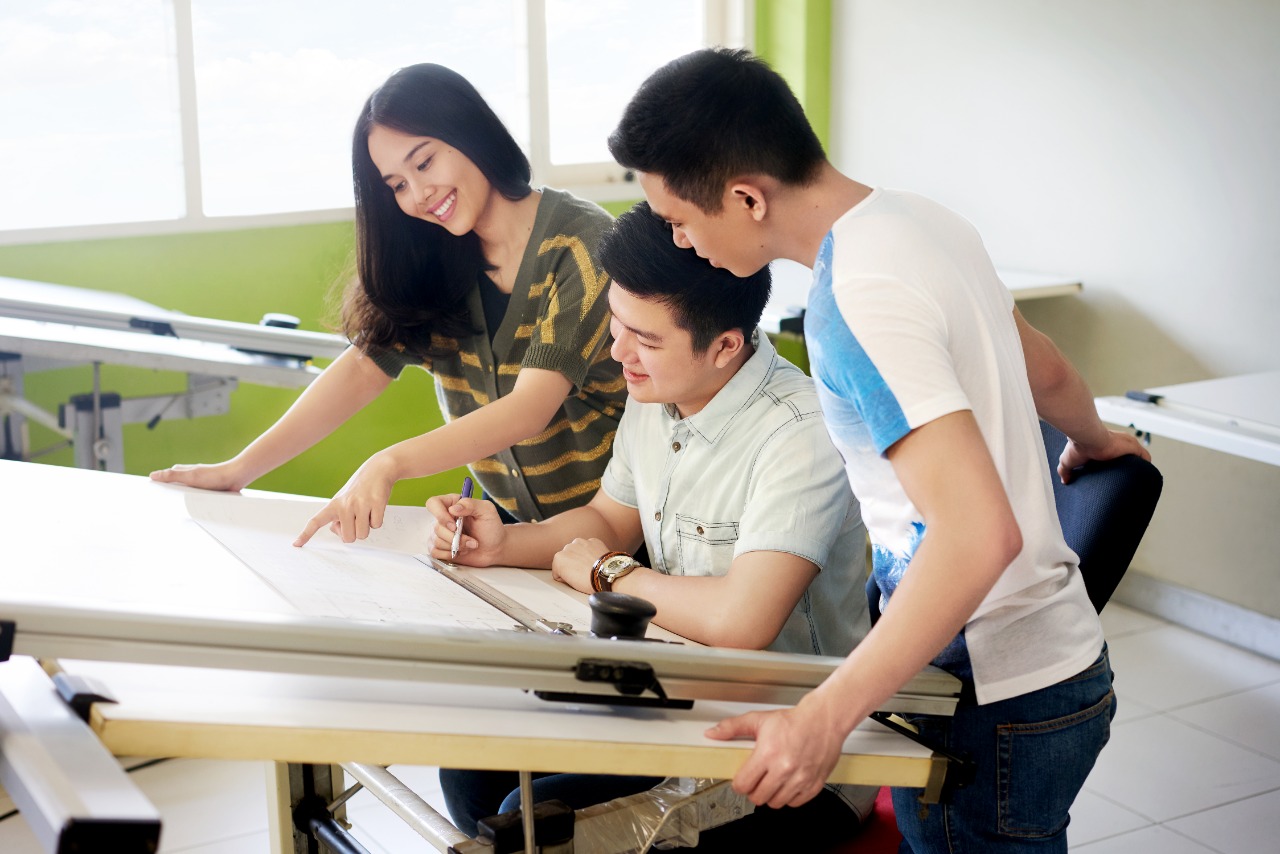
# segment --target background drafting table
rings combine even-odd
[[[159,418],[187,418],[224,413],[229,408],[229,395],[239,381],[288,388],[304,387],[321,372],[309,360],[337,357],[347,345],[340,336],[303,330],[200,318],[170,311],[122,294],[0,277],[0,422],[5,422],[9,455],[27,459],[33,453],[26,438],[25,419],[33,420],[74,441],[77,466],[123,472],[122,423],[148,423]],[[24,374],[85,363],[94,366],[94,387],[71,401],[63,419],[39,409],[24,398]],[[186,373],[189,385],[185,393],[123,400],[99,387],[98,368],[104,364]]]
[[[1148,389],[1140,393],[1153,399],[1141,400],[1118,396],[1097,398],[1096,403],[1101,418],[1111,423],[1130,426],[1144,433],[1159,435],[1280,467],[1280,370]]]
[[[766,332],[775,333],[781,331],[783,321],[798,317],[807,303],[807,297],[811,281],[811,269],[792,261],[778,260],[770,264],[773,279],[771,297],[764,311],[760,325]],[[1058,274],[1016,270],[998,270],[998,275],[1017,301],[1069,295],[1082,291],[1082,283],[1076,278]]]
[[[15,653],[57,657],[67,672],[99,678],[119,702],[94,704],[89,721],[105,745],[119,755],[232,758],[313,764],[337,762],[440,764],[573,771],[730,777],[749,752],[746,744],[713,742],[701,734],[708,722],[762,704],[700,699],[689,711],[546,703],[506,686],[434,682],[413,649],[427,628],[305,618],[189,517],[184,499],[190,490],[148,482],[146,478],[0,460],[0,517],[7,523],[6,556],[0,567],[0,619],[16,619]],[[853,783],[936,786],[945,763],[925,749],[868,722],[851,735],[832,779]],[[540,651],[621,647],[619,642],[459,630],[446,638],[488,660],[500,643]],[[637,654],[661,657],[722,656],[725,662],[777,662],[794,671],[798,657],[644,643]],[[110,661],[144,661],[123,634],[135,624],[141,629],[170,631],[173,653],[144,664]],[[275,673],[258,638],[290,638],[298,668]],[[206,623],[239,652],[202,645]],[[276,850],[290,850],[291,829],[282,821]],[[376,659],[362,655],[374,647],[392,649],[399,658]],[[76,631],[100,637],[93,643],[61,641]],[[341,654],[320,658],[324,644],[341,646]]]

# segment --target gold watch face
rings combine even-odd
[[[636,564],[632,557],[625,555],[619,555],[610,558],[603,563],[601,567],[601,575],[609,579],[616,577],[619,573]]]

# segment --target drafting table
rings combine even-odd
[[[0,422],[5,422],[8,456],[29,459],[34,455],[26,438],[26,420],[31,419],[72,441],[77,466],[123,472],[122,424],[151,423],[162,418],[190,418],[227,412],[230,394],[239,381],[286,388],[305,387],[319,372],[310,359],[337,357],[347,344],[340,336],[272,325],[256,325],[194,317],[167,310],[122,294],[0,277]],[[93,366],[93,389],[68,401],[60,415],[45,412],[24,398],[24,375],[53,368],[87,364]],[[125,399],[100,387],[100,366],[106,364],[186,373],[188,386],[184,393]],[[268,316],[263,323],[290,323],[281,316]]]
[[[811,282],[811,270],[796,262],[780,260],[770,263],[773,280],[770,299],[764,310],[760,325],[766,332],[773,333],[784,331],[799,333],[803,330],[801,321]],[[1071,295],[1082,291],[1082,283],[1076,278],[1060,274],[1002,269],[996,272],[1017,301],[1021,301]]]
[[[1280,370],[1148,389],[1122,396],[1100,397],[1095,401],[1102,420],[1115,424],[1128,425],[1145,434],[1162,436],[1272,465],[1280,465]]]
[[[272,814],[275,851],[307,850],[286,816],[304,793],[333,800],[341,787],[328,765],[341,762],[355,769],[394,763],[575,772],[730,777],[750,752],[747,744],[715,742],[701,735],[709,722],[769,703],[791,704],[837,664],[837,659],[662,644],[304,616],[189,516],[186,497],[196,491],[118,474],[0,460],[0,513],[10,532],[0,573],[0,632],[15,658],[0,665],[0,690],[31,656],[58,662],[67,675],[95,678],[117,702],[90,702],[86,709],[92,734],[115,755],[253,759],[278,763]],[[838,782],[922,787],[935,794],[944,783],[947,761],[869,721],[851,735],[832,779]],[[574,678],[574,663],[595,656],[616,662],[620,656],[649,663],[670,697],[697,698],[691,709],[546,702],[523,690],[598,693],[618,697],[611,684],[589,685]],[[954,705],[958,684],[947,674],[925,672],[904,689],[895,708],[943,712]],[[420,529],[424,551],[428,526],[421,508],[397,508],[411,538]],[[549,573],[530,571],[544,585]]]

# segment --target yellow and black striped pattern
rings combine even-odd
[[[552,422],[541,432],[494,456],[472,463],[471,470],[488,495],[520,520],[540,520],[585,503],[594,495],[611,454],[613,438],[626,401],[626,386],[617,363],[609,355],[608,279],[594,259],[596,246],[612,219],[600,207],[556,190],[544,189],[533,231],[505,317],[491,344],[485,333],[449,343],[456,355],[436,358],[422,366],[433,372],[442,411],[451,421],[511,392],[520,369],[527,367],[559,371],[574,385]],[[370,355],[392,377],[414,360],[388,349]],[[473,318],[483,318],[478,287],[469,297]]]

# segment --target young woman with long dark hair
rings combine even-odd
[[[468,465],[488,496],[515,520],[539,520],[587,502],[598,488],[627,392],[618,364],[609,357],[607,278],[595,261],[596,244],[612,220],[600,207],[551,188],[533,189],[529,162],[497,116],[469,82],[440,65],[422,64],[400,69],[369,97],[355,126],[352,155],[356,219],[356,276],[344,295],[342,322],[352,345],[323,372],[276,423],[231,460],[211,465],[180,465],[151,474],[154,480],[236,491],[312,446],[378,396],[406,365],[419,365],[432,373],[446,424],[376,453],[366,461],[297,538],[299,546],[326,524],[350,543],[380,525],[394,482]]]

